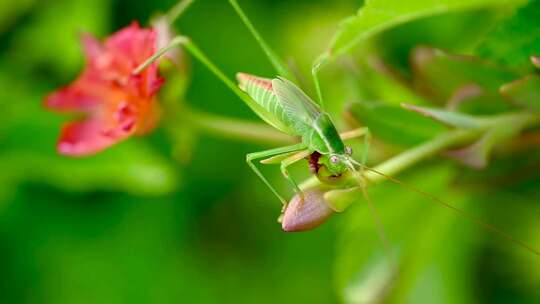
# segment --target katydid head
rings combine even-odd
[[[338,178],[348,171],[356,171],[354,164],[356,162],[351,158],[352,153],[352,149],[349,147],[345,147],[344,153],[332,153],[320,155],[318,159],[318,165],[317,175],[321,181],[328,183],[336,183]]]
[[[339,176],[346,172],[348,168],[347,166],[348,160],[348,155],[344,154],[337,154],[333,153],[331,154],[323,155],[319,162],[324,165],[330,174],[334,176]]]

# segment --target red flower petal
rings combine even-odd
[[[99,120],[91,119],[85,121],[71,122],[66,124],[62,130],[60,139],[57,148],[59,153],[72,156],[82,156],[94,154],[114,144],[123,139],[127,138],[131,134],[120,129],[103,129],[103,122]]]
[[[103,48],[100,42],[93,37],[92,35],[86,33],[82,35],[81,40],[85,54],[88,58],[90,60],[91,60],[100,56],[103,52]]]
[[[99,102],[76,87],[68,87],[58,90],[57,92],[53,93],[46,97],[45,104],[48,108],[53,109],[59,111],[85,111],[93,106],[96,106]]]
[[[84,155],[96,153],[134,134],[142,134],[154,127],[159,116],[159,110],[154,97],[164,80],[158,76],[157,64],[153,63],[141,73],[135,75],[131,72],[149,57],[155,53],[157,46],[155,30],[140,28],[136,22],[132,24],[112,35],[102,44],[90,35],[83,35],[82,42],[87,60],[87,65],[78,79],[68,86],[57,91],[46,97],[45,104],[48,108],[60,111],[80,112],[86,115],[86,120],[69,123],[63,128],[58,147],[59,153],[69,155]]]

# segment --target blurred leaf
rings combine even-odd
[[[521,129],[519,124],[515,124],[511,125],[506,125],[502,127],[493,128],[484,134],[479,140],[467,147],[461,149],[448,152],[448,155],[458,160],[462,163],[476,169],[483,169],[488,165],[490,154],[495,146],[517,134]]]
[[[412,59],[414,72],[414,82],[418,90],[435,102],[442,104],[455,102],[456,97],[466,89],[474,86],[478,88],[480,92],[473,96],[466,96],[466,100],[457,105],[461,108],[465,106],[473,114],[492,114],[509,109],[508,103],[500,95],[498,90],[501,85],[517,78],[518,74],[473,57],[465,56],[450,55],[439,50],[425,47],[420,47],[414,50]]]
[[[402,104],[403,107],[409,110],[413,111],[440,122],[452,127],[468,129],[474,129],[480,127],[480,122],[472,116],[460,113],[437,109],[407,104]]]
[[[79,0],[58,0],[41,3],[31,21],[23,25],[18,29],[10,50],[12,57],[23,67],[30,68],[40,64],[66,75],[82,64],[82,53],[79,41],[79,34],[87,32],[97,35],[103,34],[108,26],[108,13],[110,0],[95,0],[91,1]]]
[[[82,159],[73,159],[55,155],[19,150],[3,151],[0,155],[0,165],[3,169],[3,174],[13,179],[21,181],[33,181],[40,182],[69,191],[86,191],[90,192],[100,190],[117,191],[139,195],[154,195],[168,193],[176,189],[178,182],[178,175],[169,161],[157,155],[146,144],[129,142],[95,156]]]
[[[418,104],[425,104],[427,101],[417,94],[414,90],[395,70],[379,57],[375,55],[371,55],[364,61],[362,57],[357,60],[351,58],[347,61],[345,66],[347,69],[344,81],[348,87],[346,87],[351,93],[346,98],[346,100],[361,101],[371,101],[376,100],[382,104],[398,106],[403,102]]]
[[[507,15],[504,8],[498,7],[488,8],[490,9],[458,11],[441,14],[415,20],[389,29],[374,37],[373,43],[376,45],[376,53],[399,70],[406,75],[410,75],[410,56],[413,50],[419,46],[428,46],[449,52],[459,54],[466,54],[477,45],[479,38],[482,38],[502,17]]]
[[[515,2],[506,0],[417,0],[397,2],[386,0],[373,0],[364,2],[364,7],[360,8],[356,16],[349,17],[342,22],[330,45],[329,52],[329,56],[338,56],[350,50],[363,41],[370,37],[394,26],[427,16],[462,10],[479,8],[488,6],[499,5]]]
[[[423,117],[399,107],[382,105],[367,105],[363,103],[353,103],[348,107],[353,116],[364,125],[368,126],[375,136],[391,143],[409,145],[413,145],[422,142],[435,136],[445,129],[443,126],[429,119]]]
[[[532,74],[523,78],[507,84],[503,85],[500,89],[501,94],[507,98],[513,103],[533,110],[540,111],[540,76],[536,74]]]
[[[21,15],[28,10],[35,4],[36,0],[2,0],[0,3],[0,34],[8,27]]]
[[[531,0],[528,4],[522,7],[512,16],[495,28],[478,47],[476,53],[480,56],[486,58],[503,65],[521,68],[530,68],[529,56],[540,54],[540,23],[537,21],[540,20],[540,0]]]
[[[452,212],[441,207],[435,206],[427,199],[415,193],[389,183],[370,187],[371,197],[377,206],[398,262],[398,272],[396,276],[389,275],[388,259],[376,234],[372,217],[364,201],[359,198],[361,204],[351,207],[344,215],[340,244],[337,251],[336,270],[339,289],[346,303],[387,303],[390,298],[392,303],[436,303],[445,302],[445,295],[451,294],[454,303],[469,303],[472,290],[465,281],[468,275],[462,257],[471,256],[459,251],[474,250],[460,246],[453,247],[446,242],[461,242],[471,234],[460,233],[463,228],[456,229],[453,223],[457,218]],[[453,176],[451,168],[443,166],[427,167],[406,179],[407,182],[456,204],[458,198],[450,193],[448,185]],[[454,253],[453,258],[447,258],[450,251]],[[418,221],[420,213],[424,220]],[[444,271],[442,275],[437,275],[439,271]]]

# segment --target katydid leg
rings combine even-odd
[[[298,144],[272,149],[258,152],[250,153],[246,155],[246,162],[250,167],[257,175],[270,189],[278,198],[285,206],[287,202],[277,191],[264,176],[253,162],[253,161],[257,159],[270,157],[286,153],[302,150],[306,148],[305,144],[300,143]]]
[[[363,137],[363,147],[361,153],[361,159],[360,163],[362,167],[365,166],[371,142],[371,134],[368,127],[363,127],[362,128],[358,128],[353,130],[341,133],[340,136],[342,140],[348,140],[360,137]]]
[[[294,152],[285,153],[277,155],[261,160],[260,163],[263,164],[267,165],[274,164],[280,164],[282,161],[291,156],[298,153],[302,153],[303,152],[292,151]]]
[[[273,66],[280,75],[286,78],[293,80],[295,76],[291,72],[289,68],[285,65],[279,57],[273,50],[266,42],[259,33],[239,5],[236,0],[229,0],[229,2],[240,18],[244,24],[248,29],[252,35],[256,40],[262,49]]]
[[[355,129],[352,130],[340,133],[340,136],[342,140],[347,140],[357,138],[365,135],[369,133],[369,131],[367,127],[363,127]]]
[[[318,103],[323,110],[325,107],[322,95],[322,91],[320,85],[319,76],[319,72],[322,67],[326,64],[327,60],[327,57],[324,53],[321,57],[317,58],[312,67],[312,77],[313,79],[318,101]]]
[[[287,169],[287,167],[297,162],[298,161],[303,159],[310,155],[312,153],[308,150],[305,150],[288,157],[281,162],[281,171],[284,177],[290,182],[293,187],[293,188],[298,195],[303,196],[303,192],[302,191],[299,187],[298,185],[290,175]]]
[[[368,128],[366,126],[366,131],[364,135],[364,143],[361,155],[361,162],[363,168],[366,164],[370,146],[371,142],[371,134]]]

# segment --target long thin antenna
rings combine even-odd
[[[392,252],[393,252],[385,232],[384,226],[382,222],[382,219],[375,205],[368,194],[365,183],[363,179],[363,171],[364,165],[357,162],[351,158],[347,164],[352,171],[357,180],[358,185],[362,192],[363,196],[367,203],[373,218],[376,230],[380,239],[389,262],[392,271],[394,275],[398,273],[398,266],[397,261],[394,256]],[[354,166],[354,164],[360,165],[361,170],[359,173]],[[355,173],[361,174],[357,176]],[[369,132],[367,129],[366,127],[366,131]],[[367,149],[365,152],[367,153]]]
[[[236,0],[229,0],[229,2],[240,18],[251,33],[252,35],[257,41],[261,47],[271,63],[274,67],[280,76],[282,76],[290,80],[295,80],[294,76],[282,61],[279,57],[261,36],[237,2]]]
[[[366,166],[362,165],[364,169],[375,173],[382,176],[391,181],[401,186],[411,190],[426,197],[439,204],[459,214],[464,218],[481,226],[485,229],[504,238],[513,243],[540,257],[540,251],[521,241],[515,238],[511,235],[491,224],[483,220],[472,215],[465,211],[445,202],[433,195],[406,183],[398,179],[373,169]]]
[[[398,271],[398,266],[388,239],[385,233],[384,226],[381,218],[378,212],[376,207],[367,192],[365,185],[361,185],[360,187],[371,212],[378,235],[382,243],[390,264],[392,270],[394,275],[396,275]]]

